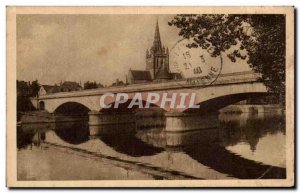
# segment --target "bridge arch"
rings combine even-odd
[[[220,86],[215,86],[207,87],[200,89],[195,89],[194,91],[197,95],[196,99],[194,103],[196,105],[200,105],[200,109],[196,109],[186,108],[181,110],[181,112],[207,112],[216,111],[231,104],[237,103],[237,102],[255,97],[266,96],[271,94],[267,90],[264,84],[260,82],[250,82],[248,83],[238,84],[222,85],[222,88],[217,88]]]
[[[197,104],[197,105],[201,105],[199,109],[193,109],[189,108],[184,110],[183,112],[186,113],[196,112],[203,113],[215,112],[222,108],[223,108],[232,104],[234,104],[241,101],[253,98],[261,97],[270,95],[270,93],[262,92],[253,92],[249,93],[239,93],[220,96],[203,101]]]
[[[87,115],[90,110],[91,112],[91,109],[84,105],[80,103],[76,102],[67,102],[58,106],[54,111],[54,113],[58,114],[71,115]]]
[[[39,98],[39,101],[44,101],[45,105],[45,110],[46,110],[50,113],[52,113],[56,111],[59,107],[65,104],[73,103],[77,103],[82,105],[86,107],[91,110],[99,111],[100,107],[99,102],[99,96],[93,95],[94,96],[78,97],[61,97],[63,96],[55,97],[51,96],[51,97],[42,96],[40,100]],[[36,101],[35,103],[33,98],[32,100],[33,102],[31,103],[39,105],[38,104]]]

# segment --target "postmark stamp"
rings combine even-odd
[[[222,56],[217,56],[215,57],[211,56],[212,48],[205,49],[199,48],[190,48],[186,46],[191,44],[193,40],[191,39],[182,39],[177,41],[175,45],[171,48],[170,55],[170,67],[175,71],[182,74],[182,75],[186,80],[188,84],[195,85],[200,85],[207,86],[213,84],[218,78],[221,73],[223,65]]]

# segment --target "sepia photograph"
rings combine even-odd
[[[7,186],[12,187],[290,187],[294,186],[294,7],[21,7],[7,6],[7,140]]]

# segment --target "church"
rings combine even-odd
[[[158,22],[157,20],[155,31],[153,44],[151,48],[146,50],[146,66],[145,70],[131,70],[130,68],[127,78],[128,83],[131,84],[143,83],[152,81],[159,82],[177,79],[181,79],[182,78],[181,74],[177,73],[171,73],[169,67],[169,51],[168,47],[166,48],[162,45],[160,35]]]

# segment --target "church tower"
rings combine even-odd
[[[150,52],[147,48],[146,55],[146,70],[150,72],[153,80],[162,79],[172,79],[171,75],[169,71],[169,50],[163,46],[162,46],[159,29],[158,21],[157,20],[155,31],[153,44],[151,48],[150,47]]]

